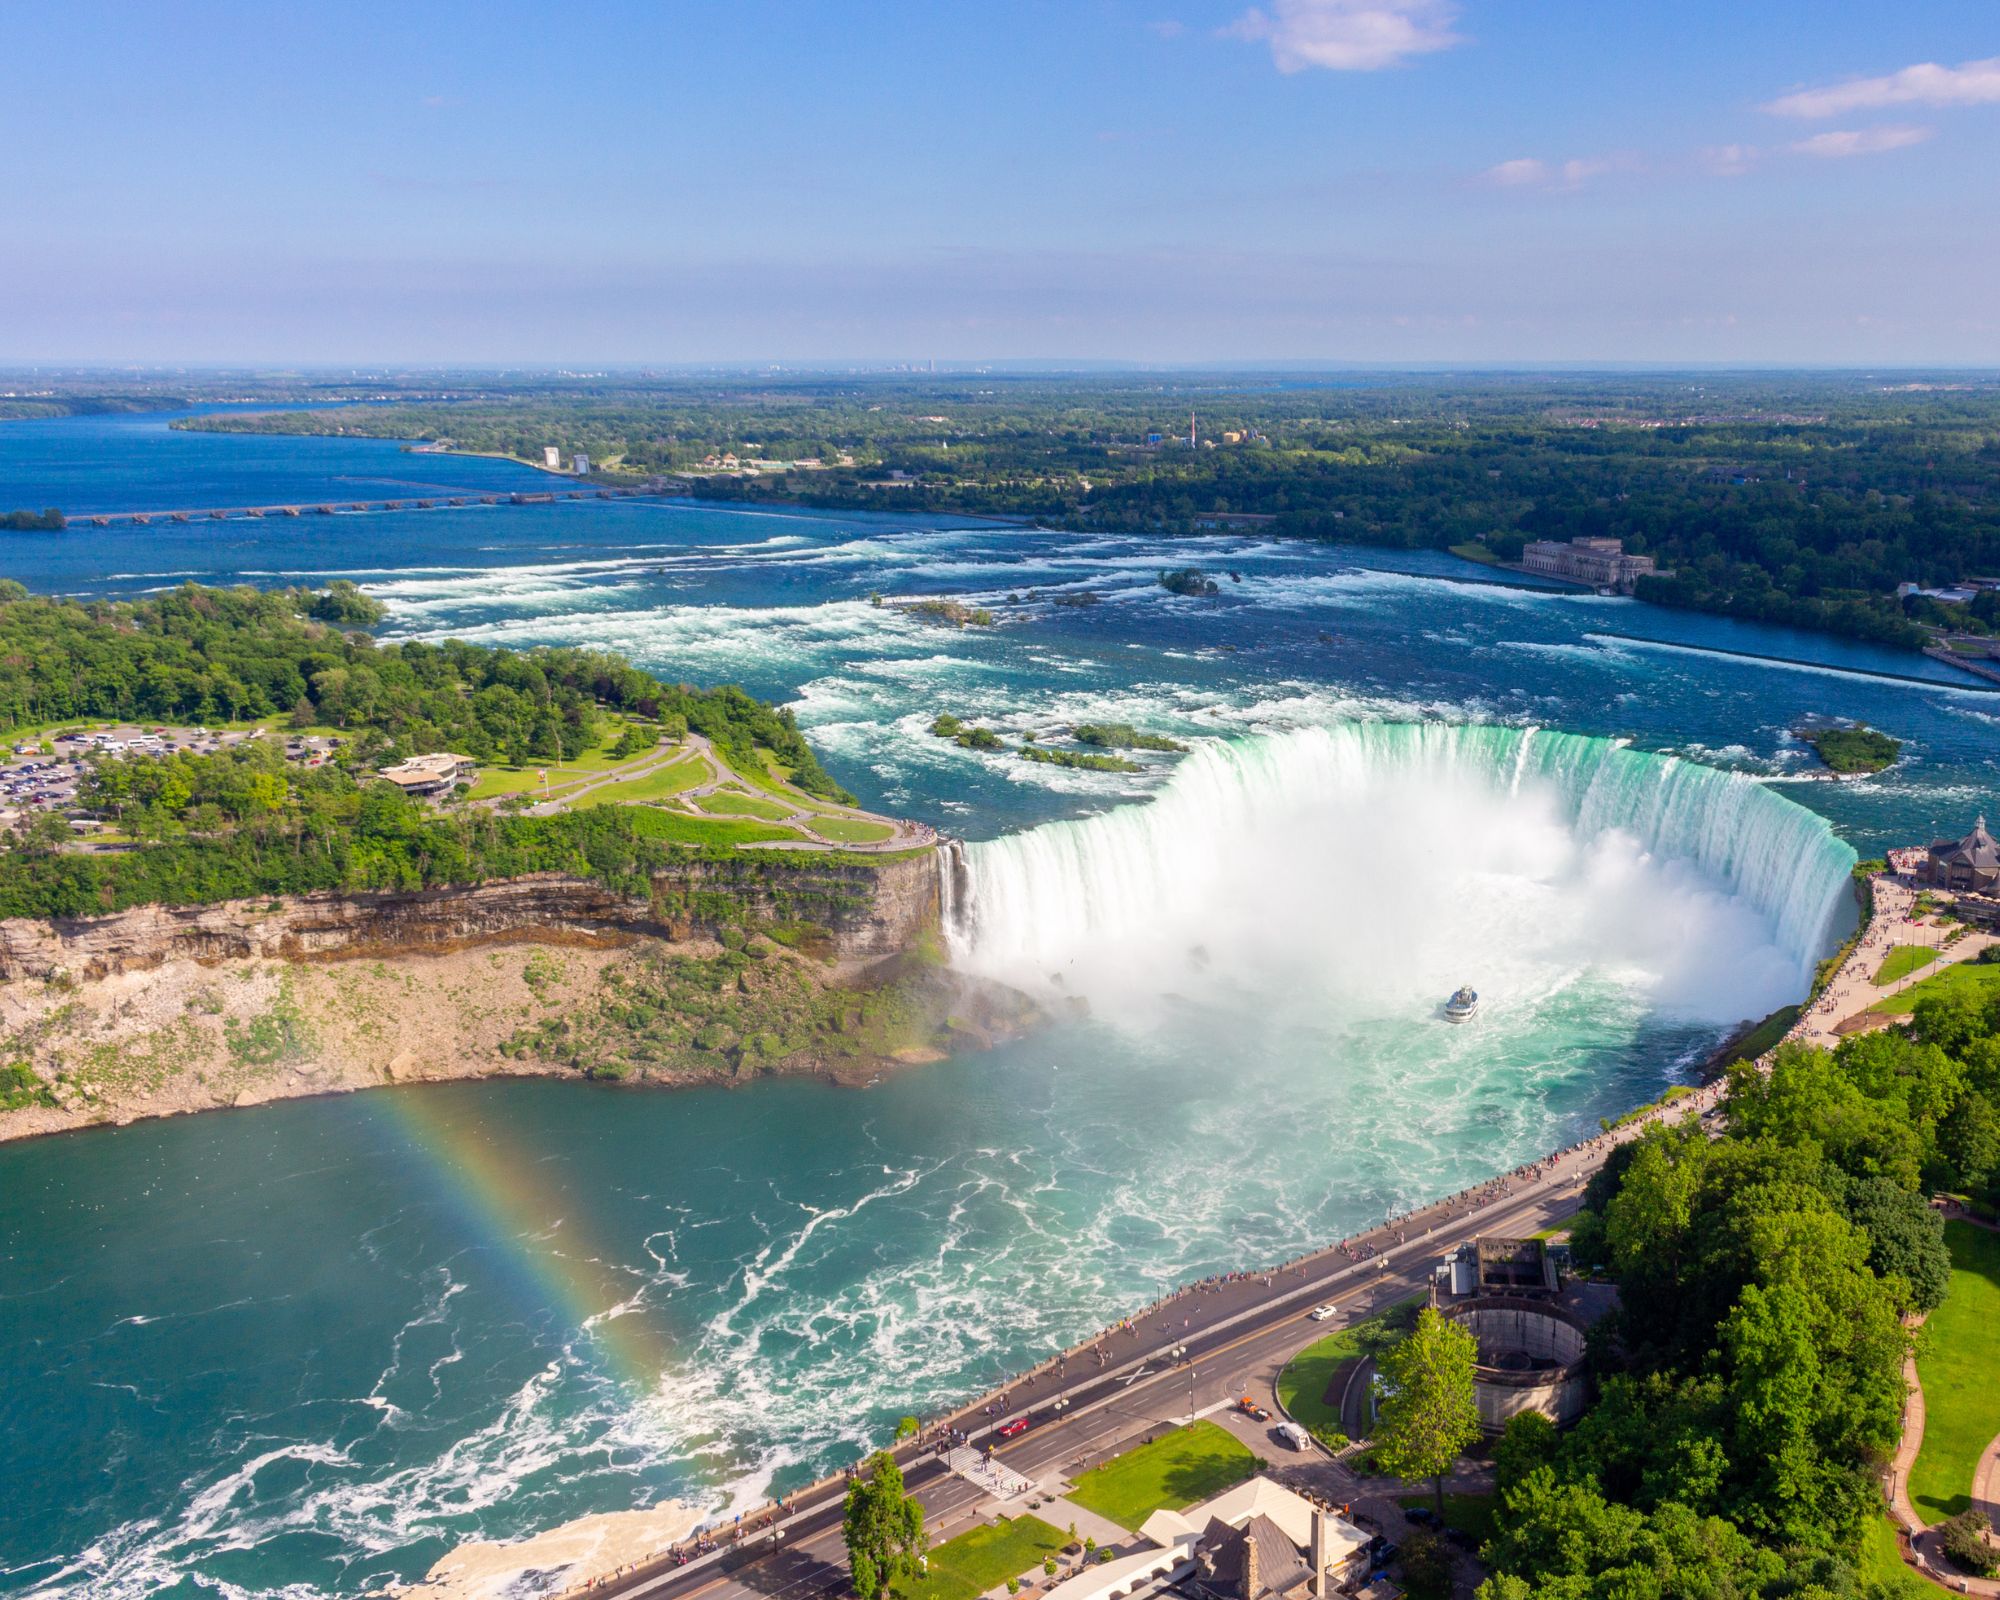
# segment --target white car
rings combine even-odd
[[[1331,1304],[1324,1304],[1313,1309],[1309,1314],[1310,1321],[1321,1322],[1333,1318],[1337,1313],[1337,1308]]]

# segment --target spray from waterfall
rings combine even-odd
[[[1360,723],[1206,745],[1186,759],[1154,800],[964,848],[944,862],[948,938],[960,966],[1017,984],[1063,991],[1127,1016],[1156,1013],[1163,998],[1364,1018],[1421,1017],[1462,981],[1473,983],[1501,1007],[1537,1004],[1586,984],[1608,985],[1656,1011],[1697,1022],[1728,1024],[1796,1000],[1844,910],[1853,854],[1820,817],[1750,779],[1597,738],[1497,726]]]

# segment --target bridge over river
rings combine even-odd
[[[216,508],[156,509],[85,513],[70,519],[71,524],[99,527],[277,517],[324,516],[377,512],[428,511],[478,506],[551,504],[566,501],[625,499],[659,494],[658,489],[634,487],[586,487],[505,493],[482,493],[414,498],[327,501]]]

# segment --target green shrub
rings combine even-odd
[[[12,1111],[34,1106],[52,1107],[55,1103],[52,1093],[26,1061],[0,1062],[0,1111]]]
[[[1948,1559],[1961,1570],[1982,1577],[1989,1576],[2000,1569],[2000,1560],[1985,1538],[1990,1525],[1986,1513],[1969,1508],[1948,1519],[1941,1528],[1941,1545]]]

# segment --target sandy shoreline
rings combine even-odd
[[[440,1559],[420,1582],[390,1591],[399,1600],[537,1600],[562,1595],[595,1578],[603,1577],[658,1556],[704,1521],[705,1513],[683,1502],[668,1501],[644,1510],[592,1514],[515,1542],[471,1541]]]

